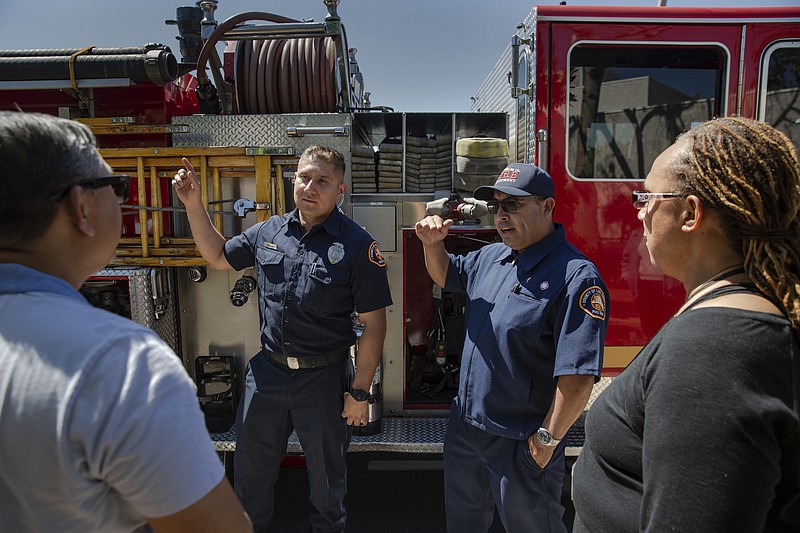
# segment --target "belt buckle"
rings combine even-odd
[[[296,370],[300,368],[298,358],[296,357],[291,357],[291,356],[286,358],[287,364],[287,366],[291,369]]]

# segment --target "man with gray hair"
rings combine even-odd
[[[92,306],[77,292],[84,281],[111,261],[120,238],[121,204],[129,197],[129,177],[114,174],[97,150],[94,135],[80,123],[41,114],[0,112],[0,305],[0,475],[0,511],[4,530],[17,532],[40,531],[120,532],[137,530],[210,532],[251,530],[250,522],[230,487],[204,425],[194,386],[175,354],[154,332],[129,320]]]

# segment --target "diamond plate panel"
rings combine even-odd
[[[447,423],[447,418],[383,418],[382,423],[382,430],[378,435],[362,436],[353,436],[349,450],[351,452],[364,452],[387,451],[409,453],[442,453],[444,437]],[[235,451],[236,443],[235,427],[225,432],[211,434],[215,449],[220,452],[230,452]],[[287,453],[294,454],[302,454],[302,449],[297,435],[294,431],[288,440]]]
[[[306,134],[305,136],[291,137],[287,134],[287,128],[292,127],[325,128],[346,127],[347,133],[351,132],[352,119],[349,114],[286,114],[282,115],[201,115],[174,117],[173,122],[188,125],[189,133],[173,133],[173,145],[177,147],[240,146],[246,147],[291,146],[298,157],[309,145],[324,144],[345,153],[350,152],[350,136],[335,136],[331,134]]]
[[[587,411],[590,408],[592,404],[603,391],[609,386],[614,377],[601,377],[597,383],[595,383],[586,407]]]
[[[171,272],[166,268],[111,268],[103,269],[93,275],[99,277],[128,277],[131,314],[132,320],[153,330],[165,341],[176,354],[180,354],[180,349],[178,341],[178,330],[175,292]],[[157,279],[160,293],[154,296],[153,288]]]
[[[382,432],[376,435],[364,436],[353,436],[349,450],[351,452],[387,452],[410,453],[443,453],[443,443],[446,430],[447,418],[382,418]],[[585,412],[579,418],[564,438],[567,442],[565,452],[566,456],[578,456],[584,443],[585,435],[584,430]],[[228,431],[210,434],[217,452],[234,452],[236,448],[236,438],[235,427],[231,427]],[[302,454],[302,447],[296,433],[292,432],[287,445],[287,454]]]
[[[567,456],[578,456],[585,442],[585,420],[587,412],[593,403],[599,396],[610,384],[614,378],[610,377],[601,377],[599,381],[594,385],[585,410],[578,418],[567,433],[564,438],[567,442],[566,453]]]
[[[447,422],[447,418],[412,418],[382,418],[382,430],[379,434],[367,436],[353,436],[349,451],[372,452],[383,452],[388,451],[404,453],[443,453],[443,445]],[[567,444],[565,452],[567,456],[579,456],[585,438],[584,427],[586,413],[584,411],[565,437]],[[226,431],[211,434],[215,450],[221,452],[234,452],[236,447],[236,439],[235,426]],[[296,433],[292,432],[287,445],[287,454],[302,454],[302,447]],[[594,387],[589,404],[609,385],[613,378],[603,377]]]

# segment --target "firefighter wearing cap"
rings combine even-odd
[[[255,532],[271,530],[274,505],[274,488],[290,434],[295,429],[307,461],[310,491],[309,532],[344,532],[346,517],[343,501],[346,493],[346,454],[354,425],[365,425],[368,417],[368,392],[382,352],[386,328],[385,308],[391,304],[385,261],[371,236],[336,207],[346,189],[344,157],[337,151],[323,146],[311,146],[301,155],[295,176],[294,197],[297,208],[282,216],[275,216],[226,241],[213,227],[200,198],[200,187],[190,163],[184,159],[186,169],[179,171],[172,183],[185,205],[196,244],[211,267],[222,269],[255,267],[258,280],[262,350],[250,360],[236,422],[237,447],[234,459],[235,489],[253,523]],[[356,309],[364,328],[359,340],[355,377],[348,350],[356,341],[351,315]]]
[[[585,407],[593,385],[600,376],[608,316],[608,291],[595,265],[567,241],[563,226],[553,222],[555,198],[552,178],[537,166],[514,163],[503,170],[493,186],[478,187],[473,196],[486,201],[503,243],[489,244],[464,256],[448,255],[443,244],[452,221],[431,215],[416,223],[416,232],[423,245],[427,270],[437,284],[449,290],[464,290],[467,294],[466,335],[461,364],[459,390],[452,407],[444,446],[445,494],[448,531],[484,533],[491,526],[495,505],[507,532],[566,531],[560,499],[565,466],[563,437]]]

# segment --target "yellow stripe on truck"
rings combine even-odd
[[[624,369],[635,357],[643,347],[641,346],[606,346],[604,352],[603,369]]]

